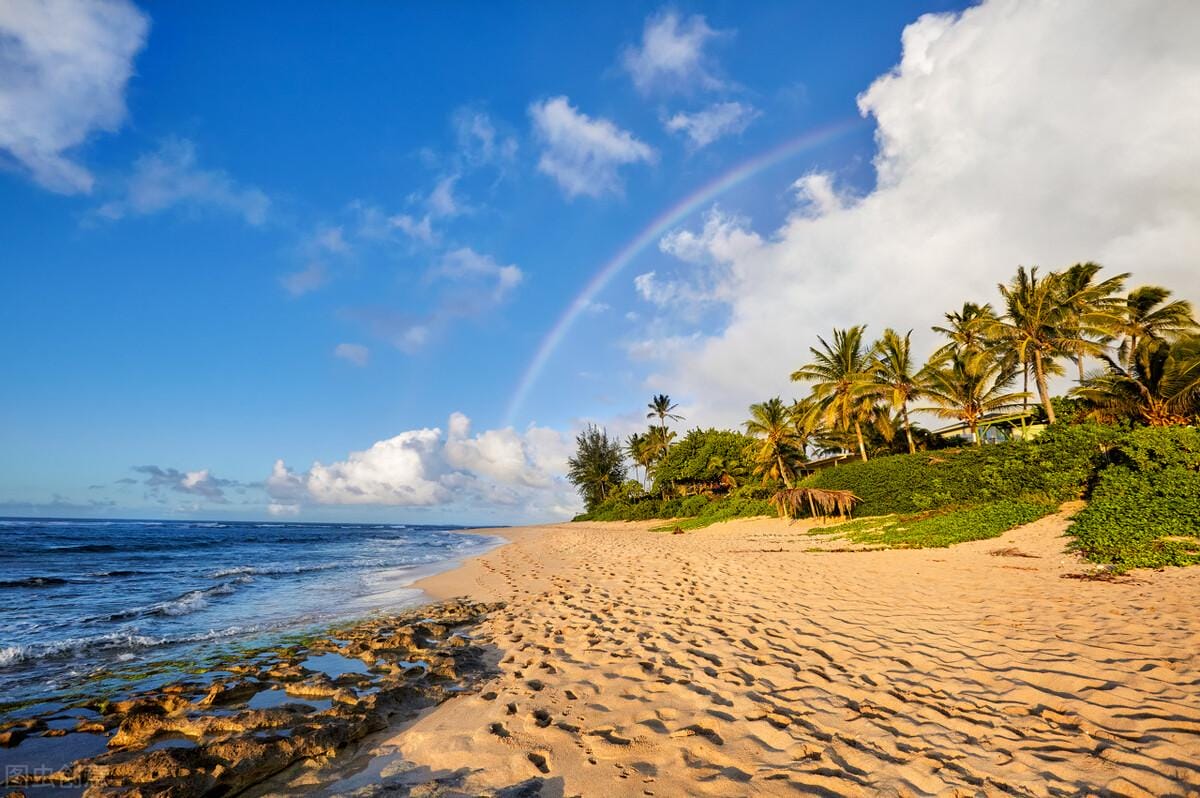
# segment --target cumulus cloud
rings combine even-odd
[[[529,109],[535,134],[542,146],[538,169],[556,180],[566,195],[571,198],[581,195],[596,197],[609,193],[620,194],[624,188],[618,171],[621,166],[642,162],[653,163],[657,156],[653,149],[607,119],[594,119],[573,107],[564,95],[532,104]]]
[[[801,205],[781,227],[769,233],[678,234],[663,246],[691,258],[704,253],[726,268],[713,297],[727,306],[728,322],[661,362],[657,382],[696,399],[688,418],[699,423],[737,423],[750,402],[795,389],[786,375],[806,359],[808,346],[832,327],[869,321],[876,335],[884,327],[913,328],[921,355],[934,345],[928,326],[965,300],[994,300],[996,282],[1007,279],[1019,264],[1061,267],[1080,260],[1098,260],[1111,272],[1133,271],[1136,280],[1165,284],[1197,300],[1195,255],[1200,248],[1200,47],[1200,6],[1192,3],[1016,3],[991,0],[958,14],[925,15],[904,30],[901,62],[859,96],[859,108],[877,124],[876,187],[862,197],[851,198],[827,175],[805,175],[796,186]]]
[[[640,45],[625,47],[619,60],[638,90],[643,93],[723,88],[726,84],[715,74],[716,69],[705,50],[708,44],[725,33],[711,29],[702,15],[693,15],[682,19],[674,10],[665,10],[646,19]]]
[[[163,143],[157,151],[143,155],[135,161],[132,172],[125,182],[121,196],[100,206],[95,213],[98,217],[114,220],[131,215],[148,215],[179,206],[187,209],[217,211],[239,216],[248,224],[258,226],[265,221],[270,205],[269,197],[257,188],[240,184],[222,170],[207,170],[199,166],[193,143],[185,139],[171,139]]]
[[[95,183],[91,172],[72,157],[70,151],[84,143],[94,131],[115,132],[126,118],[125,89],[133,70],[133,59],[144,45],[150,22],[132,3],[125,0],[8,0],[0,5],[0,152],[29,174],[40,186],[61,193],[89,192]]]
[[[300,270],[283,275],[280,279],[280,283],[288,294],[297,297],[316,290],[328,282],[329,276],[326,266],[321,261],[312,261]]]
[[[513,136],[500,133],[490,115],[482,110],[466,107],[462,107],[455,111],[451,119],[455,132],[460,156],[470,167],[509,162],[515,157],[518,147],[517,139]]]
[[[431,277],[450,279],[458,283],[483,281],[484,287],[483,295],[492,303],[501,303],[513,289],[522,282],[524,274],[516,265],[501,265],[493,257],[479,253],[468,247],[463,247],[444,254],[439,263],[430,273]]]
[[[665,128],[671,132],[684,134],[688,139],[693,149],[700,149],[723,137],[742,133],[761,112],[746,104],[732,101],[713,104],[695,113],[677,112],[665,121]]]
[[[369,348],[363,345],[352,343],[339,343],[334,350],[334,355],[358,367],[362,367],[366,366],[369,360]]]
[[[246,487],[235,480],[217,478],[207,469],[191,471],[183,471],[173,468],[165,468],[155,465],[135,466],[132,470],[145,476],[142,482],[152,493],[164,488],[181,493],[199,496],[213,503],[228,503],[224,489],[232,487]]]
[[[472,436],[470,419],[460,413],[453,413],[446,430],[425,428],[406,431],[328,465],[317,462],[306,472],[295,472],[278,460],[264,485],[277,515],[308,504],[467,507],[498,504],[521,508],[512,512],[529,517],[565,517],[578,509],[575,493],[563,477],[571,441],[552,429],[532,427],[521,434],[513,429],[487,430]]]

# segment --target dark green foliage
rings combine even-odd
[[[1121,434],[1118,428],[1091,424],[1083,425],[1055,425],[1031,442],[1014,441],[987,446],[886,457],[864,463],[850,463],[822,470],[802,481],[803,486],[851,490],[864,501],[855,511],[860,515],[910,514],[955,505],[963,505],[1024,496],[1035,496],[1057,501],[1080,497],[1084,492],[1097,467],[1107,461],[1107,451]]]
[[[606,499],[625,479],[624,457],[620,441],[607,437],[607,432],[592,424],[577,435],[577,453],[568,460],[567,478],[578,488],[588,510],[593,509]]]
[[[996,537],[1011,529],[1034,521],[1055,511],[1057,504],[1017,499],[1008,499],[951,511],[913,516],[889,516],[881,518],[866,518],[831,527],[814,529],[813,533],[840,535],[855,543],[893,548],[912,548],[945,547],[953,544]]]
[[[1200,431],[1185,427],[1138,428],[1128,434],[1113,453],[1114,465],[1101,473],[1088,506],[1076,516],[1069,533],[1076,538],[1074,546],[1090,559],[1115,565],[1119,571],[1135,567],[1200,564]]]
[[[661,461],[654,468],[654,493],[665,494],[671,491],[672,486],[705,485],[716,485],[728,474],[739,484],[746,479],[752,466],[748,451],[754,440],[738,432],[714,429],[704,430],[696,429],[691,431],[682,439],[673,444]]]

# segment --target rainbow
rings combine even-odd
[[[763,171],[807,150],[824,144],[862,124],[860,117],[853,117],[802,134],[749,159],[714,179],[659,214],[596,272],[545,335],[522,375],[509,401],[505,418],[505,426],[513,426],[516,417],[545,367],[576,321],[607,286],[636,256],[676,225],[718,196]]]

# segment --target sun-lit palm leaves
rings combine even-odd
[[[1097,357],[1105,353],[1107,344],[1121,319],[1122,301],[1117,297],[1130,273],[1123,273],[1099,282],[1094,281],[1102,267],[1094,262],[1076,263],[1058,275],[1060,297],[1064,311],[1061,326],[1062,350],[1076,362],[1080,383],[1085,379],[1085,356]]]
[[[889,401],[893,410],[898,411],[910,454],[916,451],[911,429],[908,408],[909,402],[921,396],[923,381],[919,370],[912,360],[911,351],[911,330],[902,336],[895,330],[887,328],[875,346],[874,380],[879,387],[884,398]]]
[[[786,487],[791,487],[797,466],[804,461],[804,450],[790,410],[778,396],[764,402],[750,405],[750,418],[744,424],[747,434],[759,441],[754,451],[755,473],[763,477],[764,482],[773,479],[782,480]]]
[[[1108,369],[1086,380],[1082,386],[1073,390],[1072,395],[1083,400],[1093,408],[1093,414],[1103,421],[1134,420],[1154,426],[1200,423],[1200,335],[1172,341],[1145,337],[1138,346],[1139,354],[1131,365],[1114,358],[1107,358]]]
[[[792,381],[808,381],[813,383],[812,394],[834,427],[844,430],[854,428],[861,459],[868,460],[861,424],[870,418],[878,388],[872,376],[873,360],[871,348],[864,344],[863,335],[865,327],[860,325],[844,330],[834,330],[832,344],[819,337],[821,348],[809,348],[815,360],[792,373]]]
[[[936,354],[935,358],[950,354],[957,351],[966,352],[978,352],[991,347],[993,343],[988,336],[994,329],[998,319],[991,305],[965,302],[960,311],[954,311],[944,314],[948,324],[944,326],[932,326],[933,331],[943,334],[949,339],[948,343]]]
[[[966,423],[976,445],[981,443],[978,431],[979,422],[989,414],[1014,408],[1025,394],[1018,392],[1008,392],[1007,388],[1015,378],[1016,371],[1000,362],[993,354],[986,352],[961,352],[930,364],[924,370],[925,389],[923,394],[935,404],[920,410],[945,417],[958,419]]]
[[[1126,370],[1141,366],[1142,370],[1150,370],[1149,352],[1155,349],[1154,343],[1197,331],[1198,327],[1190,303],[1184,300],[1167,301],[1172,294],[1168,289],[1158,286],[1143,286],[1132,291],[1124,301],[1121,316],[1115,332],[1122,338],[1117,352]]]

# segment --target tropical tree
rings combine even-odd
[[[810,397],[802,400],[794,400],[788,411],[796,437],[796,446],[806,459],[810,449],[820,451],[829,448],[830,442],[829,430],[823,410],[817,401]]]
[[[912,433],[908,410],[909,402],[919,397],[922,392],[921,371],[915,367],[911,357],[911,330],[903,336],[891,328],[887,328],[875,346],[874,380],[885,397],[889,399],[892,409],[899,412],[901,424],[905,434],[910,453],[915,453],[916,449]]]
[[[661,394],[652,396],[652,401],[647,406],[649,411],[646,416],[649,419],[657,418],[662,429],[666,430],[666,422],[668,419],[677,421],[683,420],[683,416],[671,413],[677,408],[677,404],[672,403],[669,396],[665,394]]]
[[[1064,301],[1061,288],[1061,275],[1051,273],[1039,279],[1036,267],[1027,270],[1022,266],[1009,284],[1000,284],[999,289],[1004,300],[1005,312],[995,326],[996,336],[1002,340],[1017,359],[1032,369],[1039,398],[1049,423],[1055,423],[1055,414],[1050,399],[1047,377],[1055,368],[1055,359],[1069,350],[1071,315]]]
[[[621,443],[617,438],[610,439],[605,430],[590,424],[576,437],[577,447],[576,455],[568,459],[567,479],[576,486],[584,500],[586,508],[590,511],[606,499],[611,491],[625,480],[625,467]]]
[[[1093,410],[1092,414],[1104,422],[1131,419],[1155,426],[1200,423],[1200,336],[1192,336],[1173,341],[1144,337],[1138,346],[1139,354],[1129,365],[1116,358],[1106,357],[1107,370],[1088,379],[1071,394],[1086,402]]]
[[[872,350],[863,342],[864,324],[844,330],[833,330],[833,345],[818,336],[822,349],[810,348],[814,360],[791,374],[792,381],[809,381],[813,383],[813,395],[834,427],[847,431],[853,425],[861,460],[868,459],[861,426],[862,422],[869,419],[878,388],[871,375],[873,364]]]
[[[1085,378],[1085,355],[1099,356],[1104,354],[1108,342],[1121,322],[1121,302],[1116,295],[1122,290],[1129,273],[1123,273],[1096,283],[1101,266],[1093,262],[1076,263],[1064,271],[1058,279],[1064,313],[1062,324],[1063,341],[1061,348],[1075,360],[1081,384]]]
[[[644,477],[648,477],[648,472],[651,462],[650,454],[646,435],[639,433],[632,433],[626,438],[625,453],[634,465],[635,478],[637,478],[645,488],[645,481]],[[638,477],[638,468],[642,468],[643,478]]]
[[[990,304],[981,305],[966,301],[960,311],[954,311],[944,314],[947,326],[932,326],[933,331],[943,334],[950,340],[934,357],[940,357],[956,351],[978,352],[990,347],[993,343],[989,337],[989,333],[994,330],[998,318]]]
[[[794,425],[794,420],[788,408],[778,396],[750,406],[750,419],[743,424],[748,435],[758,440],[754,450],[755,473],[762,475],[764,483],[772,479],[781,480],[787,488],[792,487],[796,466],[804,460],[804,453]]]
[[[1149,354],[1157,348],[1151,346],[1142,351],[1144,342],[1157,342],[1197,331],[1198,326],[1190,303],[1185,300],[1168,301],[1172,291],[1159,286],[1143,286],[1131,292],[1125,300],[1116,330],[1122,339],[1117,352],[1126,371],[1140,367],[1144,371],[1150,371]]]
[[[965,422],[976,445],[982,444],[978,430],[979,421],[988,414],[1015,407],[1025,394],[1005,391],[1016,377],[1016,371],[989,352],[961,352],[927,365],[923,375],[925,383],[924,395],[934,402],[933,406],[922,408],[923,411]]]
[[[645,459],[648,474],[653,472],[657,463],[664,458],[670,447],[677,434],[663,426],[650,426],[644,436]]]

